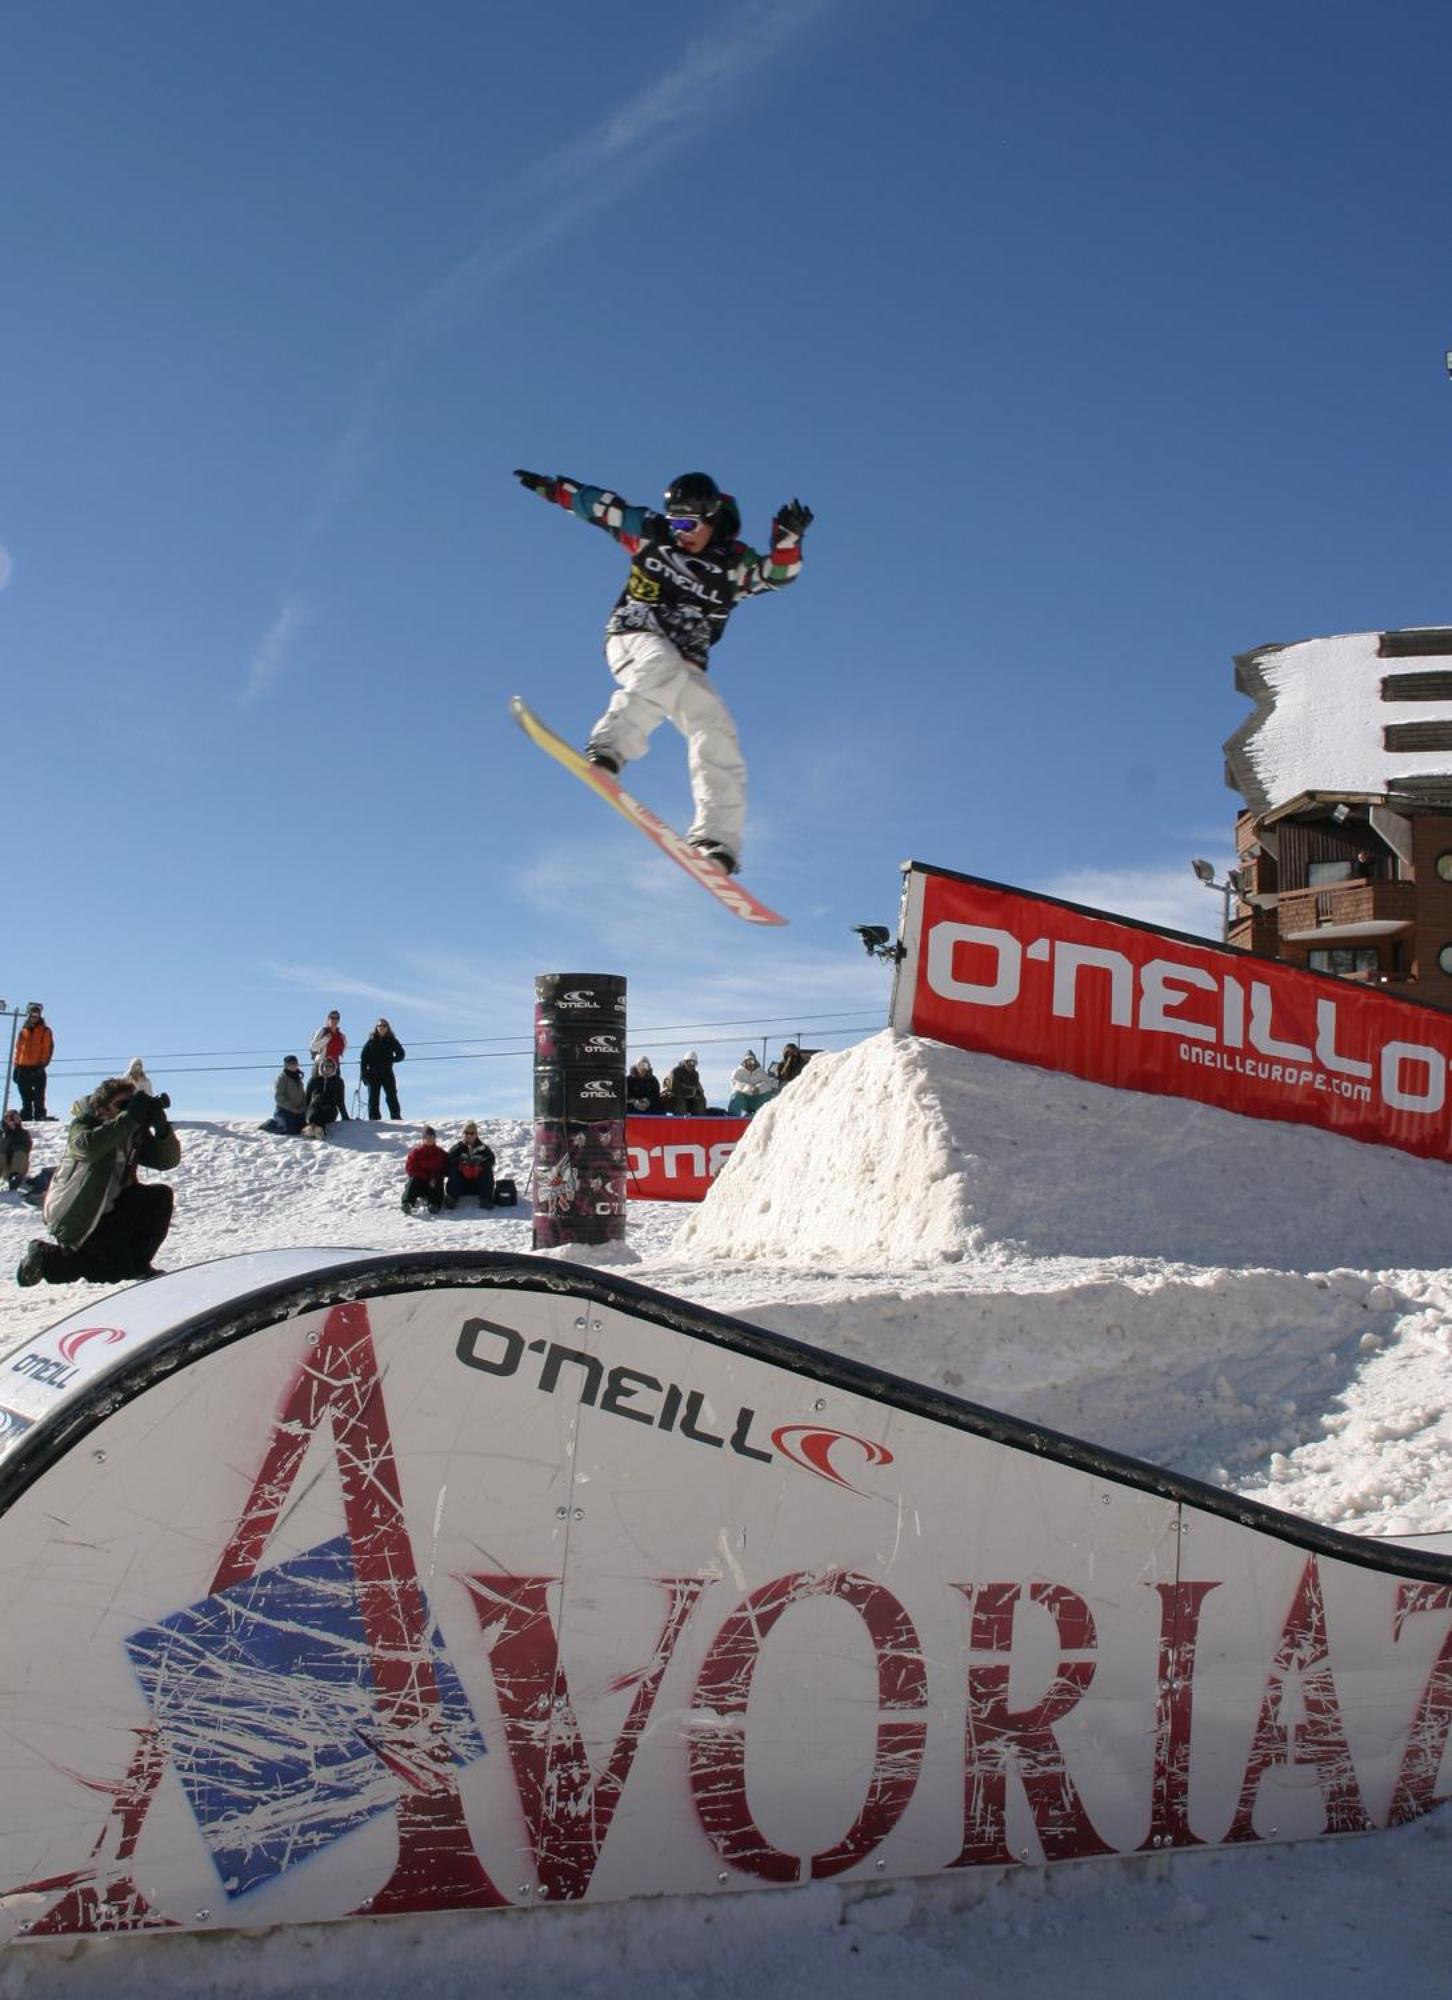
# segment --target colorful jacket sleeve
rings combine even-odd
[[[610,490],[584,484],[561,474],[541,497],[571,512],[580,520],[603,529],[634,555],[643,545],[647,517],[651,510],[631,504]]]
[[[732,569],[732,580],[738,596],[747,596],[782,588],[794,581],[800,572],[802,559],[800,536],[785,533],[774,527],[772,544],[764,555],[744,544],[738,544],[739,559]]]
[[[655,510],[631,504],[613,491],[584,484],[561,474],[541,497],[572,512],[578,519],[605,530],[632,555],[638,553],[646,539],[647,524]],[[781,588],[795,580],[802,564],[801,537],[774,527],[770,548],[764,555],[742,542],[734,543],[735,557],[730,573],[736,597],[747,596]]]

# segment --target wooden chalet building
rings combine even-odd
[[[1246,802],[1236,821],[1237,867],[1230,879],[1237,897],[1229,916],[1228,942],[1269,957],[1372,984],[1452,1010],[1452,628],[1415,628],[1259,649],[1236,660],[1237,686],[1257,704],[1256,714],[1226,743],[1227,782]]]

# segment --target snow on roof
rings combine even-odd
[[[1237,686],[1256,703],[1256,710],[1225,743],[1230,780],[1255,814],[1272,812],[1304,792],[1382,796],[1394,790],[1396,779],[1437,776],[1452,770],[1452,758],[1446,750],[1387,750],[1383,731],[1393,722],[1452,723],[1452,700],[1384,700],[1381,683],[1413,668],[1421,672],[1452,671],[1452,652],[1429,652],[1417,645],[1414,656],[1382,651],[1383,633],[1371,632],[1313,639],[1293,644],[1262,647],[1237,658]]]

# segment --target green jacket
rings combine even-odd
[[[129,1111],[105,1120],[94,1111],[89,1095],[73,1103],[65,1156],[53,1178],[44,1203],[44,1222],[57,1242],[71,1249],[83,1244],[112,1207],[123,1188],[135,1181],[138,1164],[165,1172],[181,1163],[181,1143],[161,1112],[156,1114],[160,1129],[142,1126]]]

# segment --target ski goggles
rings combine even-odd
[[[705,524],[700,515],[687,515],[673,514],[667,516],[667,524],[673,533],[690,533]]]

